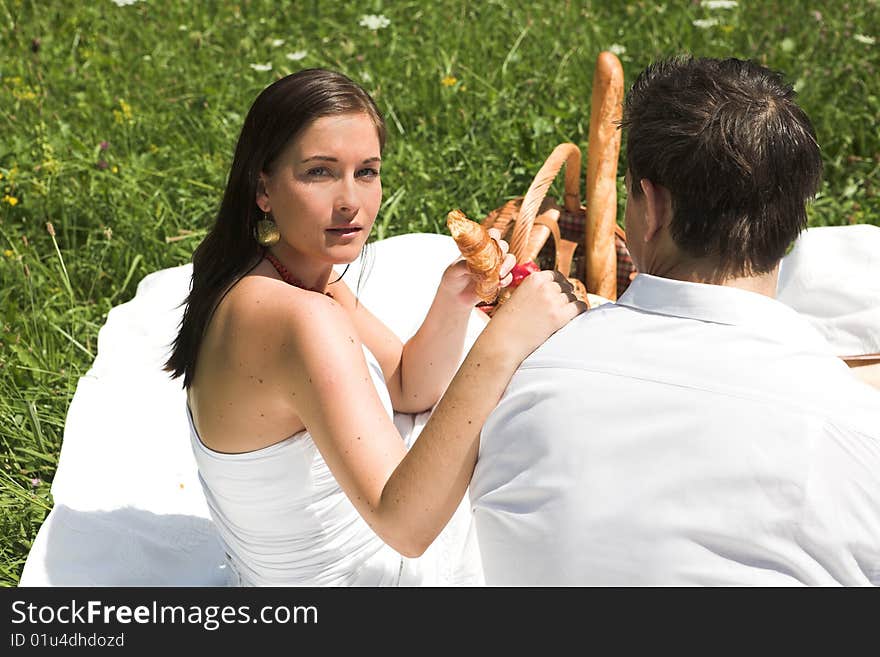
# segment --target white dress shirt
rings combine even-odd
[[[676,281],[640,274],[617,303],[592,309],[565,326],[524,362],[482,431],[479,457],[470,489],[486,580],[488,585],[880,585],[880,393],[858,380],[803,317],[776,300],[741,289]]]

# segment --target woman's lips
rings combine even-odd
[[[341,226],[339,227],[334,227],[326,229],[326,232],[338,236],[349,236],[354,235],[358,233],[363,229],[359,226]]]

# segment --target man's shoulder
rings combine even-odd
[[[617,349],[623,347],[628,335],[637,333],[642,322],[638,312],[628,307],[612,303],[608,303],[591,309],[575,318],[555,333],[524,361],[521,368],[540,367],[549,367],[557,365],[575,366],[581,356],[585,357],[596,352],[597,345],[601,345],[602,354],[614,357]]]

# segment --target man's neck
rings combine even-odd
[[[776,298],[779,269],[778,263],[770,272],[762,274],[738,277],[720,275],[717,270],[701,263],[687,262],[679,262],[663,268],[654,268],[655,271],[646,272],[654,275],[672,279],[698,283],[719,285],[737,288]]]

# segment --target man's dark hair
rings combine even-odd
[[[823,167],[811,120],[794,102],[795,92],[779,74],[748,60],[677,57],[655,62],[640,73],[626,97],[622,125],[627,130],[626,151],[632,194],[638,197],[642,192],[638,182],[645,178],[670,190],[673,206],[671,236],[681,250],[690,257],[716,259],[720,273],[737,276],[770,272],[807,223],[806,203],[817,192]]]

